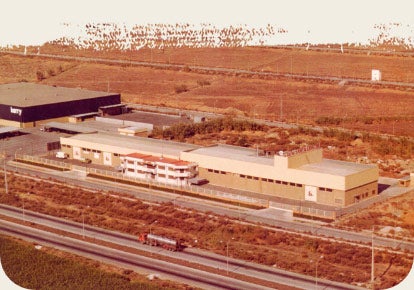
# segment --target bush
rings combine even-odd
[[[43,72],[38,70],[36,73],[37,80],[40,81],[44,80],[45,78],[44,74]]]
[[[184,84],[180,84],[182,85],[178,85],[175,87],[175,91],[177,94],[181,93],[186,92],[188,91],[188,87]]]

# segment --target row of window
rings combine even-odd
[[[158,177],[161,178],[165,178],[167,177],[169,179],[175,179],[179,178],[180,180],[184,180],[184,177],[177,177],[170,175],[162,174],[158,174]],[[147,172],[141,170],[137,170],[136,172],[139,174],[146,174]],[[127,171],[130,172],[135,172],[135,170],[132,168],[128,168]],[[155,176],[156,175],[152,174],[153,175]]]
[[[265,182],[280,184],[293,186],[298,187],[303,187],[303,185],[301,184],[289,182],[291,183],[289,183],[285,181],[276,180],[265,178],[261,178],[254,176],[239,174],[240,178],[244,178],[252,180],[261,180]],[[209,172],[219,174],[226,174],[226,172],[224,171],[215,170],[211,169],[207,169],[208,171]]]
[[[72,146],[71,145],[61,144],[61,147],[64,148],[72,148]]]
[[[326,191],[330,192],[334,191],[330,188],[319,187],[320,192],[321,191]]]
[[[221,174],[225,175],[227,173],[224,171],[214,170],[212,169],[208,169],[208,172],[216,173],[217,174]]]
[[[103,151],[93,149],[85,148],[81,148],[84,154],[89,154],[90,152],[95,153],[100,153]],[[116,157],[120,157],[120,154],[118,153],[113,153],[113,156]],[[72,148],[70,147],[72,146],[68,145],[63,144],[62,147],[63,147]]]

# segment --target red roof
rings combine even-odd
[[[139,159],[143,159],[147,157],[149,157],[152,155],[144,154],[136,153],[133,153],[125,155],[126,157],[130,157]]]
[[[136,153],[131,153],[124,156],[129,157],[139,159],[150,162],[157,162],[175,165],[178,166],[187,165],[191,163],[189,162],[165,157],[159,157],[151,155]]]

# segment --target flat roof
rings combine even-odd
[[[79,133],[93,133],[97,132],[97,130],[93,128],[89,128],[85,126],[78,126],[74,124],[68,123],[64,123],[58,122],[52,121],[54,122],[49,122],[44,125],[44,127],[49,128],[55,128],[61,130]]]
[[[114,95],[118,95],[120,94],[98,91],[94,91],[77,88],[70,88],[53,86],[30,83],[24,82],[19,83],[1,84],[0,86],[0,91],[1,103],[7,105],[19,107],[29,107],[33,106],[57,103],[80,100]]]
[[[375,165],[363,164],[356,163],[336,160],[326,159],[322,159],[322,161],[320,162],[303,165],[295,169],[301,170],[321,173],[330,174],[338,176],[346,176],[358,173],[362,171],[368,170],[376,167]]]
[[[254,163],[258,163],[266,165],[272,165],[273,167],[274,161],[273,155],[269,157],[263,156],[258,156],[257,152],[258,151],[254,149],[235,146],[222,144],[218,144],[212,146],[204,147],[191,151],[191,153],[222,158],[225,158],[242,161]]]
[[[4,127],[0,127],[0,134],[10,133],[19,131],[20,129],[16,127],[8,126]]]
[[[137,152],[150,152],[154,154],[179,157],[182,151],[192,150],[200,148],[200,146],[191,144],[175,142],[136,136],[128,136],[116,134],[105,133],[99,132],[100,133],[84,134],[80,134],[66,138],[75,141],[79,141],[95,143],[102,145],[117,147],[120,147],[136,151]]]

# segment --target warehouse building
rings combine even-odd
[[[251,191],[278,197],[316,202],[322,204],[340,207],[347,206],[378,194],[378,179],[379,175],[377,166],[332,160],[322,158],[322,148],[307,148],[292,152],[282,152],[273,156],[259,156],[257,150],[227,145],[216,145],[183,152],[180,159],[197,163],[199,168],[199,177],[207,179],[210,183],[229,187],[237,189]]]
[[[16,83],[0,85],[0,125],[17,127],[21,128],[38,126],[36,125],[52,121],[62,121],[66,122],[70,116],[98,112],[100,107],[120,104],[120,94],[85,90],[80,89],[51,86],[22,82],[24,83]]]
[[[184,183],[194,176],[203,179],[207,179],[211,184],[240,190],[254,192],[270,196],[310,202],[337,207],[345,207],[378,194],[378,166],[323,159],[321,148],[306,148],[302,150],[291,152],[281,152],[273,156],[261,156],[257,150],[234,146],[224,145],[216,145],[207,147],[140,137],[116,136],[108,134],[97,133],[95,134],[83,134],[70,137],[61,137],[62,150],[74,159],[89,158],[95,163],[113,166],[123,165],[127,175],[136,177],[147,178],[152,169],[154,174],[158,169],[165,170],[165,167],[171,167],[171,172],[182,170]],[[150,178],[177,178],[179,175],[167,174]],[[162,165],[162,160],[153,157],[172,158]],[[176,179],[170,183],[177,184]],[[179,166],[174,168],[174,163]]]

